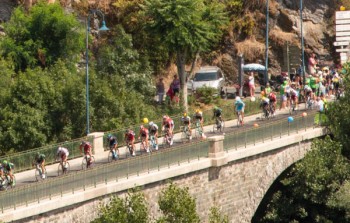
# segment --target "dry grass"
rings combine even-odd
[[[293,33],[285,32],[279,29],[272,29],[269,34],[269,39],[277,45],[280,46],[282,46],[287,42],[295,44],[298,44],[298,40],[295,33]]]
[[[257,42],[253,37],[252,39],[248,39],[242,42],[236,42],[235,45],[238,54],[243,54],[245,59],[245,60],[252,61],[256,61],[257,59],[261,59],[264,57],[265,49],[265,44],[263,43]]]

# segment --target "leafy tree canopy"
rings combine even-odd
[[[44,1],[40,1],[39,3],[33,6],[27,15],[24,9],[19,7],[14,10],[9,22],[5,23],[4,27],[6,34],[0,41],[0,54],[14,61],[15,68],[16,72],[23,71],[28,68],[33,68],[37,66],[48,67],[52,65],[60,58],[65,58],[67,62],[76,62],[79,58],[79,52],[83,49],[84,35],[79,28],[81,27],[77,20],[73,15],[65,13],[63,9],[58,3],[54,4],[48,4]]]

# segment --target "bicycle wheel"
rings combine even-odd
[[[70,165],[68,161],[66,163],[66,168],[64,168],[63,170],[62,165],[63,164],[59,163],[58,168],[58,176],[65,174],[66,174],[68,173],[70,169]]]
[[[219,130],[221,132],[225,131],[224,130],[225,124],[223,120],[221,120],[221,122]]]
[[[36,181],[40,181],[45,179],[44,177],[43,179],[43,174],[41,170],[41,169],[36,168],[35,171],[35,175]],[[46,172],[46,168],[44,168],[45,173],[44,174],[48,173]]]
[[[115,153],[115,157],[113,156],[113,152],[111,151],[109,151],[108,156],[108,162],[116,161],[118,158],[116,151]]]

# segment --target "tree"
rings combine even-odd
[[[195,199],[190,196],[189,192],[189,188],[180,188],[175,184],[171,183],[169,186],[162,190],[161,194],[158,200],[159,207],[163,215],[157,222],[176,223],[192,223],[199,222],[199,217],[196,211],[196,206]]]
[[[76,18],[71,14],[67,14],[59,4],[49,4],[44,1],[41,1],[30,9],[28,14],[24,9],[20,7],[16,8],[13,12],[10,21],[5,23],[4,27],[6,35],[0,41],[0,55],[1,55],[14,61],[15,68],[16,72],[20,71],[24,71],[28,68],[35,68],[36,66],[49,67],[55,63],[59,58],[64,59],[68,63],[73,64],[80,59],[79,54],[84,46],[84,35]]]
[[[145,199],[144,195],[137,187],[136,189],[130,190],[127,195],[124,199],[117,197],[112,197],[109,203],[101,206],[99,217],[92,222],[95,223],[113,223],[117,222],[130,223],[146,223],[150,222],[148,214],[148,210],[147,203]]]
[[[342,146],[339,142],[332,141],[329,136],[322,140],[318,139],[313,142],[311,151],[306,154],[305,158],[296,164],[285,178],[281,180],[281,189],[275,192],[272,196],[272,200],[267,205],[267,211],[262,219],[253,221],[254,222],[341,222],[345,222],[344,209],[330,205],[328,201],[339,190],[349,177],[349,164],[346,158],[341,154]]]
[[[219,40],[222,34],[222,31],[228,20],[227,16],[224,12],[224,5],[218,1],[190,0],[145,0],[143,7],[144,11],[143,12],[148,22],[146,28],[150,34],[153,34],[168,48],[169,52],[176,55],[176,60],[177,68],[183,92],[183,105],[187,111],[188,108],[187,99],[187,92],[185,67],[185,63],[197,52],[208,50],[212,44]]]

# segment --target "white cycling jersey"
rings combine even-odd
[[[60,155],[65,154],[67,157],[69,154],[69,152],[67,148],[62,147],[58,147],[57,151],[57,155]]]

